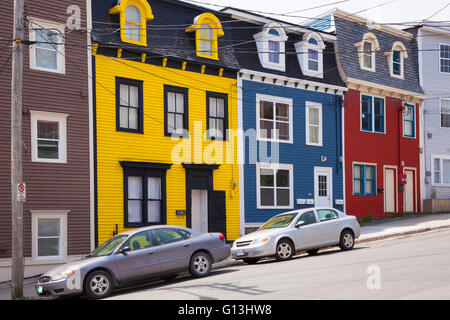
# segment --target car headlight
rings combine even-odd
[[[256,240],[255,240],[254,244],[256,245],[258,244],[262,244],[267,243],[270,239],[271,238],[267,236],[265,237],[260,238]]]
[[[71,276],[75,273],[75,270],[67,270],[63,272],[61,272],[57,274],[50,279],[53,281],[58,281],[67,278]]]

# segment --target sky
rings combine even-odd
[[[222,6],[230,6],[247,10],[256,10],[269,13],[286,14],[292,15],[296,17],[279,16],[271,15],[273,17],[293,23],[301,24],[308,17],[312,18],[336,7],[350,13],[353,13],[373,7],[380,6],[357,14],[378,23],[392,23],[418,21],[429,18],[433,16],[431,20],[440,21],[450,21],[450,0],[350,0],[315,9],[307,10],[313,7],[339,2],[339,0],[316,0],[312,1],[298,0],[204,0],[182,0],[211,8],[216,10],[220,10]],[[208,6],[201,2],[213,4]],[[447,6],[445,9],[438,13],[437,12]],[[303,11],[291,13],[299,10]]]

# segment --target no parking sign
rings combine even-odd
[[[17,201],[21,202],[25,202],[26,200],[26,185],[25,183],[21,183],[17,185]]]

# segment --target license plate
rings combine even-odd
[[[245,254],[244,250],[237,250],[235,253],[236,256],[241,256],[245,255]]]
[[[38,286],[37,285],[36,290],[38,294],[42,294],[43,290],[42,286]]]

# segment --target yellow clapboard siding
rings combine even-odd
[[[204,135],[206,130],[206,91],[228,94],[228,128],[237,130],[237,80],[233,79],[186,71],[166,68],[137,62],[97,55],[96,60],[97,172],[98,204],[98,235],[100,244],[112,236],[117,224],[119,233],[124,231],[124,207],[123,170],[119,161],[167,163],[172,164],[172,150],[179,143],[164,135],[164,84],[189,88],[189,103],[188,112],[190,139],[192,163],[195,151],[193,134],[196,121],[200,121],[200,134]],[[204,150],[213,143],[224,150],[222,154],[226,154],[225,146],[232,150],[233,164],[218,162],[220,168],[214,171],[214,190],[226,191],[227,239],[234,240],[240,236],[239,195],[239,183],[234,189],[233,182],[239,182],[237,138],[229,142],[214,142],[200,138],[203,148],[198,148],[196,156],[201,156]],[[116,131],[116,112],[115,77],[129,78],[143,81],[144,134],[121,132]],[[167,214],[167,223],[186,227],[186,216],[176,216],[176,210],[186,210],[186,173],[181,163],[175,164],[167,171],[166,186]],[[207,163],[203,159],[201,163]]]

